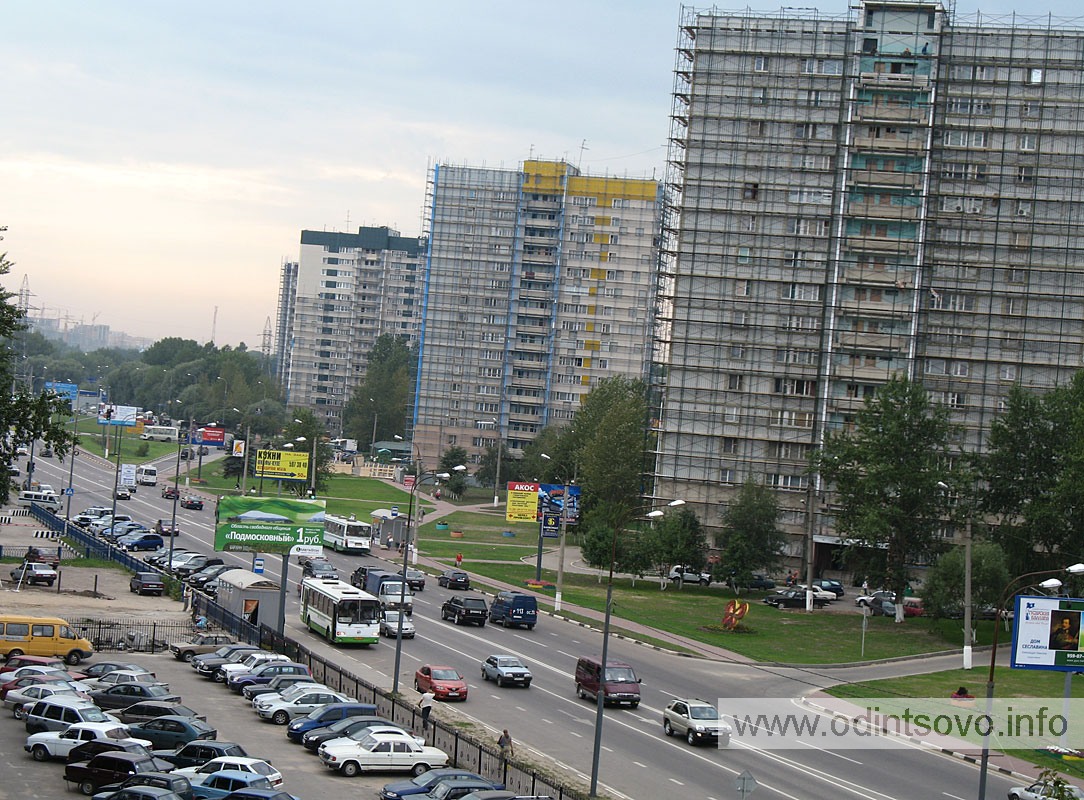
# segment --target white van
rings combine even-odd
[[[30,509],[32,504],[36,504],[53,512],[59,512],[61,508],[61,503],[58,497],[54,493],[31,490],[24,490],[19,493],[17,504]]]

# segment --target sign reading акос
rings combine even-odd
[[[294,498],[274,498],[231,496],[222,496],[216,510],[215,550],[279,553],[289,553],[295,546],[321,546],[324,531],[325,501]]]

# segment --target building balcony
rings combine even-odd
[[[916,189],[920,188],[922,177],[921,173],[876,170],[872,169],[851,169],[847,175],[847,185],[887,187],[910,189]]]
[[[913,285],[913,274],[894,270],[852,267],[844,270],[842,278],[844,282],[854,284],[884,286],[891,286],[901,290]]]
[[[916,241],[910,240],[870,236],[847,236],[844,241],[844,247],[850,251],[869,252],[914,253],[916,249]]]
[[[854,108],[854,120],[862,122],[874,122],[903,123],[920,126],[926,125],[929,121],[929,108],[879,104],[856,104]]]
[[[911,311],[910,304],[903,302],[881,302],[868,300],[842,299],[837,306],[851,316],[858,317],[875,317],[882,320],[895,317],[906,319],[910,316]]]
[[[905,206],[865,202],[853,202],[848,204],[846,213],[853,217],[913,221],[918,219],[920,210],[919,206]]]
[[[894,352],[901,352],[906,342],[906,337],[896,334],[889,334],[849,331],[837,331],[835,338],[835,344],[839,349],[848,350],[883,352],[887,351]]]
[[[858,81],[860,86],[877,87],[889,87],[901,89],[923,89],[928,87],[930,83],[930,76],[899,73],[869,72],[859,73]]]
[[[835,365],[832,370],[832,380],[842,381],[887,382],[887,380],[899,371],[885,367],[877,367],[846,365]]]
[[[912,136],[907,138],[869,137],[855,137],[852,143],[852,149],[869,152],[919,152],[925,148],[924,137]]]

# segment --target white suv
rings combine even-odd
[[[687,583],[698,583],[707,587],[712,581],[711,573],[695,571],[690,567],[682,565],[676,565],[671,568],[668,578],[673,581],[679,581]]]
[[[702,742],[718,741],[721,746],[728,746],[732,730],[727,723],[720,719],[717,709],[713,705],[698,699],[674,699],[666,707],[663,714],[663,723],[664,733],[668,736],[678,735],[684,736],[689,744],[694,746]]]

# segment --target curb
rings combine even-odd
[[[880,731],[881,735],[891,736],[906,742],[917,745],[928,751],[942,754],[969,763],[977,765],[981,763],[980,759],[972,755],[947,748],[935,746],[921,739],[896,733],[882,728]],[[869,725],[860,718],[852,718],[817,703],[805,696],[798,699],[802,705],[821,713],[845,720],[852,725],[861,725],[868,729]],[[1034,781],[1035,777],[1003,767],[988,764],[987,769],[998,774],[1016,778],[1026,783]]]

